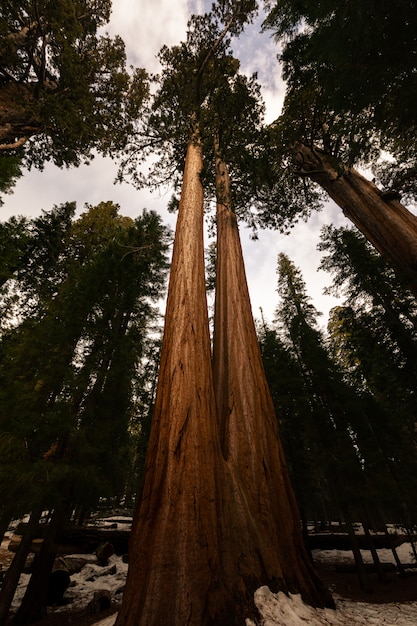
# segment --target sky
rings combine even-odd
[[[48,163],[43,171],[31,170],[19,179],[12,195],[3,196],[4,206],[0,207],[0,220],[6,220],[13,215],[37,216],[42,212],[62,203],[76,201],[80,213],[86,204],[95,205],[102,201],[112,201],[120,205],[120,214],[136,217],[145,208],[160,213],[165,222],[175,228],[176,216],[168,213],[166,207],[172,193],[167,189],[156,192],[136,189],[128,183],[114,184],[118,165],[108,158],[96,157],[91,164],[69,169],[60,169]],[[338,302],[335,298],[323,295],[323,288],[331,283],[330,275],[316,270],[321,259],[316,249],[322,225],[331,222],[337,226],[347,223],[340,209],[330,202],[322,212],[313,214],[307,223],[299,223],[287,237],[275,231],[260,231],[258,240],[252,241],[249,230],[242,224],[240,228],[249,289],[254,317],[259,319],[262,313],[265,320],[271,323],[278,302],[276,266],[279,252],[285,252],[301,271],[314,305],[323,315],[317,321],[325,328],[329,309]],[[162,45],[175,45],[185,38],[187,22],[191,13],[202,13],[206,0],[114,0],[111,20],[106,29],[111,35],[121,35],[126,45],[128,65],[144,67],[150,72],[157,72],[159,68],[156,56]],[[241,62],[241,71],[249,75],[257,71],[266,107],[266,121],[271,123],[279,114],[283,101],[285,85],[282,80],[277,59],[278,48],[270,33],[260,34],[260,20],[249,28],[232,47]],[[207,238],[205,245],[211,243]]]

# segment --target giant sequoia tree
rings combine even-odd
[[[132,533],[128,581],[117,625],[162,624],[228,625],[248,615],[253,608],[253,591],[263,583],[286,591],[301,592],[308,602],[322,606],[333,601],[316,578],[297,530],[299,519],[276,431],[276,423],[263,371],[250,308],[235,218],[230,209],[230,189],[225,183],[223,163],[217,154],[219,254],[218,304],[216,314],[216,341],[213,382],[205,288],[203,248],[203,186],[212,171],[213,161],[203,162],[203,148],[211,157],[219,135],[228,136],[230,118],[223,118],[211,104],[218,88],[236,75],[237,64],[227,51],[226,31],[216,27],[209,15],[191,20],[187,43],[162,52],[165,69],[143,142],[161,143],[164,168],[158,167],[158,172],[180,169],[185,142],[187,146],[172,265],[156,403],[147,458],[144,485]],[[234,338],[233,314],[240,330]],[[238,359],[242,348],[248,351],[247,359]],[[172,151],[167,166],[165,145]],[[230,29],[234,19],[233,12],[226,22]],[[229,402],[234,394],[236,403],[234,409]]]
[[[384,39],[378,39],[371,30],[374,19],[372,10],[359,11],[361,33],[369,31],[363,47],[356,46],[356,12],[341,5],[336,7],[325,4],[317,8],[315,3],[304,3],[302,10],[297,3],[284,0],[277,3],[267,23],[277,29],[280,37],[285,38],[283,52],[280,57],[287,86],[284,108],[272,131],[275,137],[278,215],[266,215],[266,222],[288,223],[301,214],[307,215],[320,199],[323,191],[340,206],[344,213],[380,252],[407,274],[410,286],[417,294],[417,219],[401,202],[401,190],[414,199],[413,189],[407,181],[415,181],[415,144],[409,139],[414,135],[413,124],[409,119],[404,129],[399,122],[390,122],[388,117],[399,112],[399,101],[404,107],[404,119],[412,110],[407,108],[409,83],[415,82],[414,60],[408,59],[404,68],[398,56],[396,66],[389,66],[388,79],[404,87],[391,92],[389,82],[374,79],[373,72],[368,72],[370,59],[384,59],[397,49],[397,40],[393,39],[398,21],[391,21],[386,3],[380,3],[376,11],[382,21],[377,23],[384,32]],[[378,182],[402,182],[397,190],[382,189],[359,173],[356,167],[376,165],[383,149],[395,154],[397,149],[402,153],[396,163],[391,161],[387,169]],[[340,75],[351,74],[355,85],[350,97],[341,98],[342,82],[334,65],[341,54],[338,33],[345,49],[350,49]],[[278,194],[289,186],[292,194],[280,202]],[[361,71],[356,72],[355,63],[350,57],[356,54]],[[415,21],[415,11],[406,12],[411,22]],[[405,47],[410,46],[412,35],[407,26],[408,39]],[[379,60],[378,70],[385,73],[385,65]],[[307,21],[309,29],[301,29],[302,19]],[[407,178],[402,162],[413,174]],[[338,84],[339,90],[330,88],[332,80]],[[372,55],[365,52],[368,47],[372,47]],[[386,96],[381,100],[381,88]]]
[[[231,560],[239,563],[239,575],[249,597],[255,586],[267,583],[285,591],[300,592],[306,601],[314,604],[331,602],[314,572],[304,546],[298,521],[300,517],[291,486],[277,430],[277,422],[264,371],[252,314],[239,235],[236,211],[250,221],[248,206],[262,207],[258,197],[258,188],[266,177],[263,146],[265,138],[262,126],[263,110],[255,81],[246,79],[236,72],[220,79],[207,102],[213,117],[213,141],[217,236],[216,289],[214,328],[213,364],[214,384],[222,449],[231,481],[233,505],[229,494],[227,516],[231,530],[229,548]],[[268,541],[268,528],[273,528],[278,541]]]
[[[201,177],[203,166],[200,108],[206,93],[204,67],[208,61],[210,48],[205,51],[192,38],[195,32],[191,29],[187,48],[185,44],[172,50],[164,49],[160,57],[165,61],[165,70],[150,121],[151,132],[163,143],[167,139],[166,128],[176,133],[176,156],[186,145],[186,152],[165,319],[165,326],[156,399],[146,463],[143,488],[131,535],[128,578],[122,606],[117,625],[204,624],[230,624],[233,608],[229,589],[222,582],[223,561],[221,548],[225,535],[222,512],[222,464],[211,370],[211,355],[205,285],[203,231],[204,201]],[[212,48],[216,39],[210,38],[207,19],[200,20],[200,36],[203,31]],[[174,121],[172,105],[180,105],[181,118]],[[174,171],[178,164],[174,161],[169,165]]]
[[[298,509],[290,482],[278,433],[275,413],[266,378],[252,314],[236,217],[232,209],[231,188],[226,165],[218,155],[216,162],[217,212],[217,266],[213,371],[222,450],[231,479],[231,490],[227,494],[227,508],[225,512],[230,531],[228,550],[232,561],[231,572],[240,577],[248,595],[259,585],[268,584],[285,591],[301,593],[304,600],[313,605],[331,604],[331,599],[316,576],[302,539]]]

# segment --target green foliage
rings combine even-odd
[[[265,22],[265,26],[274,30],[277,38],[291,42],[301,39],[306,40],[303,56],[304,65],[314,66],[320,73],[320,82],[326,89],[337,110],[359,112],[369,107],[375,108],[376,120],[388,122],[387,116],[397,115],[405,129],[416,123],[415,106],[410,107],[410,99],[415,83],[415,45],[416,3],[412,1],[393,4],[387,0],[381,2],[373,0],[365,5],[357,0],[346,2],[297,2],[293,0],[278,0],[269,3],[271,10]]]
[[[194,16],[189,20],[186,41],[170,48],[164,46],[159,53],[159,59],[162,66],[161,76],[157,78],[158,89],[150,106],[146,122],[138,130],[136,139],[131,145],[120,171],[120,177],[129,177],[137,185],[159,186],[169,183],[179,187],[184,165],[186,148],[192,136],[197,137],[206,100],[219,81],[236,71],[236,62],[227,51],[229,43],[227,34],[222,35],[220,24],[210,15]],[[157,155],[158,161],[153,165],[149,177],[137,172],[137,161],[141,162],[151,154]]]
[[[51,160],[59,166],[77,165],[92,158],[95,151],[105,154],[115,154],[124,148],[147,93],[147,78],[144,70],[127,71],[124,45],[120,37],[111,38],[106,35],[100,35],[98,30],[110,20],[111,0],[99,3],[88,0],[43,0],[20,3],[6,2],[0,17],[0,118],[3,130],[0,134],[1,148],[18,149],[23,145],[23,160],[26,165],[42,168],[44,162]],[[26,145],[30,139],[30,150]]]
[[[387,381],[378,385],[382,391],[397,388],[396,396],[406,398],[404,385],[411,386],[409,392],[414,393],[416,376],[415,357],[417,346],[417,339],[415,331],[417,320],[417,308],[414,297],[410,293],[404,280],[390,267],[376,250],[355,229],[326,227],[322,231],[319,249],[327,253],[323,258],[320,267],[333,275],[333,285],[327,292],[345,295],[345,305],[355,317],[357,322],[369,336],[368,344],[364,349],[368,354],[369,360],[378,369],[385,368],[388,377],[392,379],[395,371],[400,371],[402,380],[387,386]],[[377,358],[370,356],[376,350],[384,354]],[[360,360],[362,368],[368,359],[363,354]]]
[[[415,372],[406,371],[406,357],[402,354],[403,371],[399,366],[400,345],[405,347],[404,337],[394,322],[394,311],[408,333],[410,365],[415,362],[414,353],[415,303],[397,287],[391,292],[387,291],[389,282],[383,272],[375,272],[380,259],[359,235],[347,229],[326,229],[323,248],[331,252],[324,260],[325,266],[335,274],[338,290],[343,286],[350,303],[357,308],[358,313],[348,306],[334,308],[331,316],[327,341],[317,327],[317,311],[312,307],[300,272],[285,255],[279,254],[279,293],[281,300],[276,312],[277,324],[275,329],[261,327],[259,334],[264,362],[276,410],[285,451],[301,510],[304,515],[329,520],[345,515],[359,519],[370,514],[372,522],[379,523],[395,520],[408,524],[417,516],[414,502],[416,468],[414,391],[408,386],[415,378]],[[361,278],[357,278],[356,265],[362,267]],[[398,343],[393,343],[394,333]],[[387,305],[391,296],[391,308]]]
[[[298,371],[298,428],[303,434],[303,451],[307,451],[307,458],[315,479],[314,490],[319,502],[327,501],[327,506],[332,506],[334,511],[356,506],[363,494],[364,479],[358,454],[354,448],[355,418],[356,410],[354,394],[343,381],[340,371],[328,354],[323,335],[317,328],[317,313],[306,293],[305,285],[300,273],[286,255],[280,253],[278,267],[278,291],[282,300],[276,313],[280,334],[293,359]]]
[[[59,207],[55,207],[49,212],[43,212],[41,216],[30,220],[23,218],[12,218],[8,221],[0,224],[0,231],[3,244],[1,253],[2,267],[1,284],[10,279],[3,292],[0,302],[0,313],[1,327],[6,328],[10,325],[15,325],[21,317],[28,317],[35,311],[41,311],[44,300],[49,301],[62,277],[62,270],[61,259],[66,247],[65,237],[71,225],[71,221],[76,209],[75,203],[67,203]]]
[[[30,235],[28,225],[26,218],[20,217],[21,218],[12,217],[8,222],[0,223],[0,287],[13,276],[14,272],[22,265],[26,247]]]
[[[128,177],[138,186],[149,185],[153,187],[173,184],[177,192],[181,184],[187,146],[190,140],[201,142],[204,156],[204,166],[201,176],[205,189],[207,209],[215,194],[214,181],[215,146],[218,156],[227,163],[232,181],[233,206],[236,212],[251,225],[255,226],[256,214],[263,209],[271,187],[271,179],[267,148],[269,136],[263,127],[264,107],[255,75],[249,78],[239,73],[239,61],[233,57],[230,47],[230,34],[237,22],[229,23],[235,14],[230,12],[229,3],[221,3],[214,13],[192,17],[189,22],[186,41],[171,48],[163,47],[158,56],[163,70],[157,81],[158,87],[149,109],[147,119],[140,128],[120,171],[120,178]],[[138,170],[138,163],[153,155],[151,171],[145,174]],[[224,16],[220,8],[227,9]]]
[[[4,194],[11,193],[14,186],[18,178],[22,175],[21,166],[21,156],[5,156],[0,154],[0,194]],[[0,196],[0,207],[5,203],[0,195]]]
[[[329,505],[326,485],[327,481],[311,443],[311,435],[309,428],[311,413],[309,395],[305,388],[301,370],[289,347],[285,345],[279,332],[263,323],[258,329],[258,336],[265,370],[279,425],[280,438],[284,448],[286,461],[291,477],[291,482],[296,494],[299,506],[303,516],[307,515],[322,518]]]
[[[383,184],[403,188],[409,199],[415,198],[415,142],[411,139],[415,134],[417,118],[413,95],[416,89],[415,54],[416,2],[391,3],[387,1],[362,3],[353,0],[347,3],[309,2],[300,3],[292,0],[265,1],[269,13],[263,27],[273,30],[277,38],[284,46],[280,57],[284,67],[284,76],[289,82],[287,99],[293,112],[292,119],[301,125],[303,114],[294,110],[300,106],[300,95],[310,91],[313,84],[317,124],[325,123],[327,136],[322,137],[333,155],[336,149],[346,164],[366,162],[374,166],[380,147],[396,158],[376,167],[376,173]],[[317,131],[320,139],[320,126]]]
[[[416,304],[407,287],[365,239],[353,229],[326,227],[323,231],[320,249],[327,253],[320,266],[333,275],[333,285],[330,291],[344,296],[344,304],[332,310],[328,326],[331,352],[343,370],[345,380],[366,400],[367,408],[363,415],[367,420],[358,423],[356,429],[362,439],[367,450],[368,472],[371,467],[375,474],[373,480],[381,482],[381,471],[389,471],[388,481],[394,479],[396,515],[401,515],[398,501],[406,502],[409,511],[416,515],[414,503],[415,479],[416,472],[415,427],[417,416],[415,407],[417,338],[415,333],[417,309]],[[374,442],[375,453],[373,459],[369,447],[372,437],[377,438]],[[383,498],[385,510],[393,509],[389,499]]]
[[[217,0],[212,5],[212,13],[218,17],[222,23],[227,25],[231,33],[236,36],[240,34],[246,23],[250,23],[257,14],[258,4],[255,0]]]
[[[166,274],[166,253],[169,235],[157,214],[145,212],[135,220],[118,215],[118,207],[109,202],[88,208],[77,221],[71,221],[71,205],[56,209],[51,218],[44,217],[33,221],[38,236],[28,239],[27,247],[40,262],[16,271],[9,283],[16,280],[31,303],[28,308],[22,295],[21,323],[3,333],[0,362],[0,425],[1,433],[0,492],[5,503],[16,498],[16,504],[28,507],[41,501],[51,508],[61,499],[71,505],[93,505],[102,496],[119,494],[125,485],[129,454],[134,454],[129,437],[129,425],[138,408],[133,380],[143,358],[147,358],[146,341],[156,316],[154,304],[161,296]],[[25,485],[20,492],[9,485],[20,485],[24,479]]]
[[[290,344],[294,344],[295,335],[292,334],[292,327],[296,319],[298,327],[297,332],[298,335],[302,325],[309,326],[311,329],[315,327],[317,322],[317,316],[320,315],[311,303],[311,298],[307,295],[305,284],[300,272],[286,254],[280,253],[278,257],[278,292],[282,301],[276,311],[276,316],[283,331],[288,337]]]

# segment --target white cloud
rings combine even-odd
[[[272,321],[279,299],[277,292],[277,258],[279,253],[284,252],[301,271],[307,287],[307,292],[317,310],[324,314],[318,318],[318,322],[321,327],[326,327],[329,310],[337,303],[337,299],[323,294],[323,289],[331,284],[331,277],[327,272],[317,270],[321,259],[316,247],[319,242],[321,229],[324,224],[333,223],[337,226],[349,224],[336,204],[328,203],[321,212],[313,214],[307,222],[300,222],[291,231],[290,235],[283,235],[276,231],[260,231],[258,241],[250,240],[250,233],[241,226],[241,236],[253,313],[256,318],[260,318],[261,307],[266,321]]]
[[[266,107],[266,122],[270,123],[276,119],[280,113],[285,95],[285,84],[282,78],[277,56],[279,52],[279,48],[271,36],[270,32],[260,32],[264,16],[262,12],[253,25],[248,26],[239,38],[233,41],[232,46],[241,63],[241,69],[248,77],[256,72]]]
[[[110,24],[106,30],[112,35],[120,35],[125,42],[128,56],[128,63],[136,67],[144,67],[151,72],[157,72],[159,68],[156,56],[158,52],[163,45],[171,46],[179,42],[185,35],[189,12],[187,0],[114,0]]]

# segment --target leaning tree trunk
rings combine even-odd
[[[3,541],[6,533],[13,518],[14,511],[13,507],[5,507],[1,510],[0,517],[0,546]]]
[[[20,606],[13,621],[14,626],[19,626],[33,623],[45,617],[47,613],[47,606],[49,587],[49,582],[54,563],[57,553],[57,540],[67,522],[69,521],[70,513],[69,506],[65,512],[60,507],[56,507],[53,512],[40,549],[40,552],[36,555],[33,563],[31,576]]]
[[[205,284],[203,234],[203,191],[200,179],[202,152],[200,145],[194,141],[188,146],[174,247],[168,295],[159,379],[147,456],[143,488],[131,534],[127,583],[117,626],[227,626],[233,622],[225,598],[227,591],[222,581],[221,547],[219,543],[221,516],[218,510],[218,494],[221,487],[222,461],[218,437],[211,369],[211,357]]]
[[[390,192],[382,193],[374,183],[368,180],[352,168],[346,168],[341,171],[336,171],[327,154],[318,148],[312,148],[301,143],[296,146],[296,160],[300,168],[300,173],[306,175],[321,186],[335,203],[339,205],[348,219],[352,221],[361,232],[375,247],[378,251],[400,269],[408,280],[411,291],[417,296],[417,218],[402,205],[397,194]]]
[[[4,577],[0,593],[0,626],[3,626],[7,621],[9,612],[19,581],[19,579],[25,565],[26,560],[30,551],[33,539],[36,534],[42,511],[40,507],[38,510],[32,512],[12,562],[9,567]]]
[[[272,589],[301,594],[305,601],[314,606],[334,606],[331,596],[317,576],[303,542],[299,513],[291,486],[277,429],[277,421],[264,370],[250,303],[236,217],[231,208],[229,179],[226,164],[217,158],[216,164],[217,218],[217,259],[213,374],[222,449],[229,471],[229,482],[225,505],[230,534],[227,546],[231,576],[235,577],[235,589],[240,591],[245,605],[249,606],[256,588],[268,584]]]

